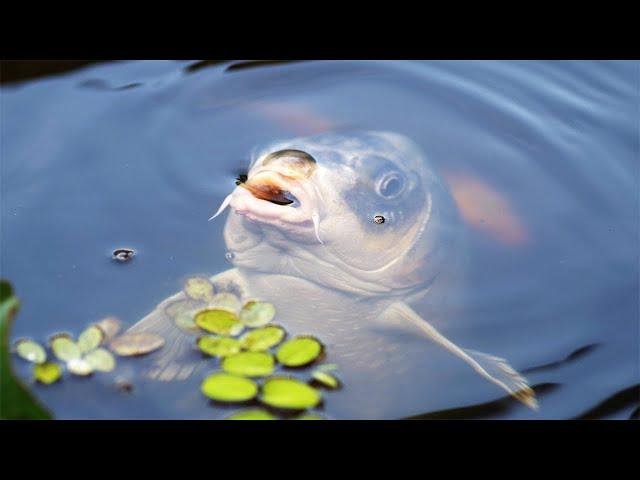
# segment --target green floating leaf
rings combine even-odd
[[[81,357],[82,353],[77,343],[72,340],[67,334],[60,334],[53,336],[50,340],[50,346],[55,356],[60,360],[64,362],[68,362],[75,359],[79,359]]]
[[[265,376],[271,374],[276,366],[272,355],[264,352],[242,352],[226,357],[222,363],[222,368],[228,373],[250,377],[256,377]]]
[[[241,402],[250,400],[256,396],[258,389],[257,384],[252,380],[242,377],[225,373],[214,373],[205,379],[201,386],[201,390],[204,395],[214,400],[222,402]]]
[[[61,378],[62,372],[62,368],[56,363],[48,362],[46,363],[38,364],[34,366],[33,373],[34,377],[37,381],[46,385],[51,384],[57,381]]]
[[[262,409],[252,409],[239,412],[227,417],[227,420],[276,420],[277,418],[273,415],[267,411]]]
[[[220,335],[226,335],[235,336],[242,332],[244,326],[238,319],[235,313],[224,309],[205,309],[196,314],[195,319],[196,325],[208,332]]]
[[[313,337],[303,336],[298,336],[286,342],[277,350],[276,355],[277,360],[282,364],[289,367],[298,367],[306,365],[312,362],[318,358],[322,352],[323,348],[321,343]]]
[[[116,363],[115,359],[111,353],[105,349],[99,348],[88,353],[84,358],[94,370],[105,372],[111,372],[115,367]]]
[[[197,339],[197,347],[204,353],[211,356],[220,357],[224,357],[238,353],[241,349],[240,342],[236,339],[227,337],[213,336],[203,336]]]
[[[201,277],[194,277],[187,280],[185,286],[184,290],[187,296],[193,299],[198,300],[202,300],[208,302],[212,300],[213,296],[213,286],[207,278]]]
[[[249,301],[243,306],[239,316],[241,322],[250,327],[261,327],[271,322],[275,315],[275,308],[273,304],[259,301]]]
[[[69,361],[66,366],[70,373],[80,376],[85,376],[89,375],[93,373],[93,368],[91,364],[87,360],[83,358],[76,358]]]
[[[321,401],[321,393],[307,384],[293,378],[279,377],[271,377],[264,382],[260,399],[264,403],[275,408],[299,410],[316,407]]]
[[[102,343],[106,343],[116,336],[120,330],[123,323],[118,319],[114,317],[107,317],[93,324],[101,330],[103,334]]]
[[[241,309],[241,303],[239,298],[233,294],[227,292],[223,292],[215,295],[209,304],[210,307],[215,308],[221,308],[230,310],[236,312]]]
[[[41,345],[36,342],[29,340],[20,340],[16,342],[15,347],[16,353],[22,358],[32,363],[41,364],[45,362],[47,355],[45,349]]]
[[[110,347],[115,353],[121,356],[136,356],[146,354],[161,348],[165,342],[164,338],[156,334],[148,332],[139,332],[135,333],[126,333],[118,337],[111,342]]]
[[[340,383],[338,379],[334,376],[322,370],[316,369],[312,374],[312,378],[319,383],[324,386],[332,389],[336,389],[340,387]]]
[[[168,316],[173,319],[175,324],[180,328],[188,333],[198,333],[200,330],[194,322],[194,316],[198,310],[202,308],[202,302],[193,300],[194,299],[183,299],[173,302],[166,307],[165,311]]]
[[[283,328],[276,326],[266,326],[268,327],[258,328],[248,332],[241,337],[240,341],[243,348],[250,351],[265,351],[278,344],[283,340],[286,334]]]
[[[77,343],[81,353],[86,353],[96,349],[101,343],[104,337],[103,331],[97,326],[93,325],[88,328],[82,332],[78,338],[78,342]]]

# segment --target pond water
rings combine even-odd
[[[213,275],[230,268],[223,236],[224,218],[206,221],[235,186],[235,177],[247,171],[253,150],[278,140],[351,129],[393,131],[407,136],[421,148],[434,171],[452,191],[466,239],[463,250],[447,254],[465,259],[464,286],[448,295],[449,315],[436,324],[439,330],[458,345],[506,358],[535,388],[540,408],[533,412],[481,377],[452,354],[430,345],[419,368],[430,372],[417,394],[411,394],[411,381],[390,379],[386,389],[406,399],[380,417],[535,419],[601,418],[622,419],[637,417],[640,404],[639,286],[640,186],[640,62],[439,61],[435,62],[374,61],[256,62],[131,61],[92,65],[62,74],[5,84],[0,88],[1,276],[10,280],[23,304],[13,328],[13,338],[29,337],[42,341],[57,331],[79,332],[90,323],[112,314],[131,326],[179,288],[190,275]],[[57,385],[33,387],[59,418],[220,418],[235,410],[209,404],[198,390],[203,374],[184,382],[156,382],[132,377],[143,359],[120,359],[116,372],[87,379],[67,377]],[[327,395],[321,413],[330,418],[358,417],[341,407],[361,400],[347,382],[342,390]],[[116,248],[135,249],[131,262],[115,262],[111,255]],[[121,377],[133,380],[134,390],[125,393],[114,385]],[[30,368],[17,359],[14,368],[27,380]]]

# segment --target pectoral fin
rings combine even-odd
[[[157,334],[164,338],[165,344],[154,356],[153,364],[144,375],[148,378],[162,381],[185,380],[197,372],[200,367],[207,364],[207,360],[197,350],[196,346],[197,330],[193,332],[180,327],[176,324],[176,320],[168,315],[167,310],[175,302],[188,300],[184,292],[179,292],[163,301],[151,312],[130,328],[127,332],[149,332]],[[216,292],[228,292],[240,297],[244,296],[244,282],[235,269],[231,269],[210,278]]]
[[[467,349],[462,349],[446,338],[431,325],[423,319],[410,307],[404,303],[399,302],[391,305],[384,313],[382,320],[391,323],[401,323],[412,326],[433,341],[468,363],[474,370],[487,379],[502,388],[514,397],[532,409],[537,410],[538,406],[534,392],[527,383],[526,379],[510,366],[505,359]]]

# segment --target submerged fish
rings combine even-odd
[[[533,409],[537,407],[534,393],[524,378],[503,359],[457,346],[432,325],[447,325],[444,299],[453,300],[461,283],[464,248],[456,207],[447,189],[417,147],[406,138],[391,132],[365,132],[324,134],[275,143],[257,154],[246,177],[222,204],[214,217],[230,207],[224,234],[233,268],[210,278],[217,290],[235,292],[245,299],[256,298],[275,303],[279,322],[292,334],[313,334],[327,344],[330,361],[340,365],[345,386],[330,407],[344,418],[390,418],[414,413],[420,396],[443,385],[428,385],[428,372],[438,368],[429,362],[433,341],[468,364],[478,373]],[[149,376],[161,380],[186,379],[203,363],[193,352],[193,338],[175,326],[165,313],[165,307],[183,295],[179,293],[161,303],[153,312],[132,327],[131,331],[153,331],[166,337],[167,345],[160,354]],[[418,302],[425,308],[422,317],[410,306]]]

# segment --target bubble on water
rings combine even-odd
[[[227,261],[231,261],[235,258],[235,254],[231,251],[227,251],[225,254],[225,258]]]
[[[134,256],[135,252],[133,249],[127,248],[118,248],[113,251],[112,256],[113,259],[120,262],[124,262],[128,261]]]

